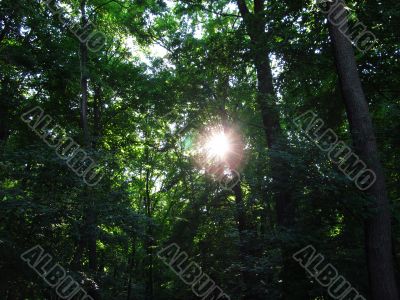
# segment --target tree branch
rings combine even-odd
[[[245,0],[237,0],[238,7],[241,14],[243,18],[246,18],[251,14],[245,2]]]
[[[239,15],[226,13],[220,12],[218,12],[214,10],[207,8],[201,4],[200,3],[196,3],[191,1],[183,1],[184,3],[192,5],[197,6],[202,10],[213,13],[214,14],[224,17],[236,17],[236,18],[240,17]]]
[[[260,13],[264,11],[264,0],[254,0],[254,10],[255,14]]]
[[[117,4],[123,8],[127,9],[130,7],[128,6],[124,6],[123,4],[116,0],[110,0],[96,7],[91,14],[91,16],[93,15],[99,10],[103,7],[113,2]]]

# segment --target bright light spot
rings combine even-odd
[[[221,131],[222,132],[217,132],[212,134],[206,142],[205,149],[207,153],[207,156],[212,159],[215,158],[220,159],[224,159],[231,149],[231,145],[229,140],[225,133]]]
[[[219,125],[206,127],[195,139],[194,146],[192,154],[196,163],[201,171],[202,169],[205,174],[209,174],[218,178],[226,178],[234,171],[239,169],[243,156],[243,143],[241,137],[233,127]]]

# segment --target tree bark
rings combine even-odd
[[[88,149],[91,147],[88,123],[88,77],[89,79],[88,70],[88,50],[84,40],[80,40],[80,60],[81,82],[81,91],[80,114],[81,127],[83,132],[83,140],[84,146]],[[92,272],[97,273],[97,249],[96,245],[97,235],[97,214],[95,208],[94,201],[90,200],[86,210],[84,212],[84,233],[83,235],[86,241],[86,245],[88,250],[89,268]],[[85,28],[88,23],[88,19],[86,13],[86,8],[87,0],[80,0],[80,7],[81,18],[80,22],[81,28]],[[86,186],[85,188],[84,195],[88,194]]]
[[[97,216],[96,212],[94,208],[94,203],[91,203],[86,214],[87,220],[87,237],[89,257],[89,268],[92,272],[96,273],[98,269],[97,266],[97,248],[96,244],[97,236]]]
[[[359,156],[376,175],[376,181],[366,192],[374,198],[374,202],[368,208],[374,211],[373,216],[368,217],[365,221],[366,247],[371,295],[372,300],[398,300],[399,296],[395,279],[392,251],[391,228],[391,216],[383,169],[379,159],[376,141],[368,106],[362,86],[357,67],[353,48],[350,42],[341,31],[338,26],[333,25],[332,18],[329,18],[329,30],[334,52],[335,63],[341,86],[355,151]],[[333,13],[332,17],[343,22],[341,27],[345,32],[348,28],[347,17],[343,2],[340,0],[335,9],[331,8]]]
[[[94,149],[96,149],[99,140],[101,135],[101,113],[102,99],[102,95],[101,86],[97,85],[94,90],[94,107],[93,112],[94,110],[93,139],[92,144]]]
[[[236,222],[239,235],[239,241],[240,243],[239,248],[240,258],[242,265],[242,269],[241,273],[244,285],[244,293],[243,300],[254,300],[259,299],[259,294],[251,287],[256,283],[256,279],[254,274],[248,270],[252,268],[247,257],[251,255],[250,245],[249,244],[252,240],[249,235],[252,234],[248,230],[248,226],[246,220],[246,215],[241,186],[240,182],[233,187],[233,192],[235,196],[236,212]]]
[[[10,81],[10,77],[7,75],[3,76],[5,77],[2,76],[1,81],[1,87],[0,96],[1,96],[0,103],[0,144],[6,141],[8,137],[9,133],[8,132],[8,124],[9,120],[8,116],[9,112],[9,105],[12,101],[9,91],[10,89],[9,85]]]
[[[284,158],[278,153],[288,148],[280,122],[279,110],[276,103],[277,97],[273,82],[273,77],[269,57],[270,51],[268,45],[268,37],[265,31],[266,22],[264,14],[264,0],[254,0],[254,13],[250,12],[244,0],[237,0],[238,7],[251,41],[251,46],[250,53],[256,69],[257,77],[257,102],[262,114],[262,120],[270,155],[270,162],[271,176],[273,181],[272,188],[274,194],[276,209],[276,214],[278,227],[283,230],[291,230],[294,226],[295,207],[291,197],[290,180],[290,167]],[[297,251],[291,246],[283,242],[281,246],[283,265],[282,278],[283,282],[282,295],[283,299],[309,299],[308,293],[306,289],[298,289],[292,287],[300,285],[307,286],[307,282],[304,270],[299,267],[292,258],[292,254]]]
[[[265,21],[263,18],[263,1],[254,1],[255,13],[250,13],[244,0],[237,0],[238,6],[243,19],[246,26],[247,32],[251,39],[251,54],[256,69],[257,77],[257,102],[260,108],[267,141],[268,148],[273,151],[278,151],[284,148],[285,141],[280,123],[279,113],[276,103],[276,93],[273,84],[273,79],[269,56],[268,39],[265,30]],[[283,168],[284,161],[275,156],[270,158],[272,167],[271,168],[273,180],[277,185],[274,191],[276,197],[277,215],[277,219],[278,225],[287,226],[293,221],[293,215],[292,208],[288,186],[288,168]]]
[[[153,300],[154,293],[153,290],[153,266],[154,262],[153,245],[153,235],[152,212],[153,212],[150,194],[150,169],[146,168],[145,196],[144,199],[145,203],[146,215],[148,218],[148,222],[146,230],[145,246],[146,256],[146,272],[145,295],[145,300]],[[146,146],[146,162],[149,163],[149,150]]]
[[[80,60],[81,82],[81,91],[80,114],[81,125],[83,130],[83,136],[84,144],[87,148],[89,145],[89,134],[87,113],[88,109],[88,70],[87,66],[88,58],[88,50],[85,42],[80,40]],[[88,22],[86,14],[86,0],[80,0],[81,24],[81,28],[85,28]]]
[[[133,276],[132,273],[135,265],[136,247],[136,237],[135,235],[132,239],[132,244],[131,242],[132,248],[129,265],[128,270],[128,281],[127,296],[127,300],[131,300],[132,288],[132,280]]]

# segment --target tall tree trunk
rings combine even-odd
[[[246,0],[237,0],[238,7],[251,41],[251,47],[250,52],[256,69],[258,90],[257,97],[257,101],[261,111],[263,124],[270,155],[270,166],[273,183],[272,187],[275,199],[276,209],[277,223],[280,229],[284,230],[293,229],[294,223],[295,207],[291,198],[290,179],[290,168],[285,159],[278,153],[288,148],[280,122],[279,110],[276,103],[277,97],[273,83],[273,79],[269,56],[268,37],[265,31],[266,24],[264,6],[264,0],[254,0],[254,13],[250,12],[245,1]],[[282,243],[281,247],[283,263],[283,270],[282,274],[283,286],[282,294],[284,299],[309,299],[307,289],[300,289],[300,290],[292,287],[303,284],[307,287],[307,282],[304,270],[299,267],[292,258],[292,254],[296,252],[296,249],[286,243]]]
[[[270,151],[275,153],[270,157],[271,167],[271,173],[274,183],[274,192],[276,205],[277,221],[278,226],[289,228],[293,225],[294,217],[294,208],[291,198],[289,177],[290,177],[289,168],[285,160],[280,157],[278,151],[283,150],[287,147],[280,124],[279,112],[276,105],[276,93],[273,85],[272,70],[271,70],[268,50],[265,46],[265,42],[261,39],[253,44],[253,55],[257,73],[258,88],[257,101],[262,113],[262,119],[267,140],[267,144]]]
[[[8,116],[10,104],[12,101],[9,90],[10,90],[9,84],[10,82],[10,77],[6,74],[3,78],[3,75],[1,79],[0,104],[0,144],[6,141],[8,136]]]
[[[148,221],[146,231],[145,245],[146,257],[146,272],[145,295],[145,300],[153,300],[153,266],[154,262],[153,251],[153,244],[152,211],[152,205],[150,195],[150,170],[147,166],[146,171],[145,194],[144,200],[145,202],[146,216],[148,217]],[[149,163],[149,150],[147,146],[145,150],[146,154],[146,162]]]
[[[82,40],[80,43],[80,60],[81,82],[81,92],[80,113],[81,128],[83,129],[84,143],[87,148],[89,145],[89,133],[87,113],[88,109],[88,70],[87,66],[88,60],[88,50],[85,42]],[[81,28],[85,28],[88,22],[86,14],[86,0],[80,0],[81,24]]]
[[[83,135],[83,142],[86,149],[91,148],[88,121],[88,80],[89,76],[88,69],[88,50],[84,38],[80,42],[80,60],[81,82],[81,93],[80,114],[80,118]],[[96,245],[97,233],[97,214],[94,205],[94,201],[90,200],[87,208],[84,212],[84,236],[89,254],[88,253],[89,263],[89,268],[93,273],[97,272],[97,249]],[[84,29],[88,23],[88,19],[86,13],[86,8],[87,0],[80,0],[81,28]],[[84,194],[88,196],[87,187],[85,187]]]
[[[238,5],[246,27],[247,32],[251,39],[251,54],[256,69],[258,90],[257,97],[257,101],[261,111],[265,134],[266,134],[268,148],[272,151],[278,151],[284,148],[284,138],[280,122],[279,112],[276,103],[276,94],[273,83],[272,71],[270,65],[268,43],[267,37],[265,31],[265,22],[263,15],[263,1],[254,0],[255,13],[250,13],[244,0],[238,0]],[[271,171],[275,186],[274,192],[276,199],[278,225],[287,226],[292,222],[293,216],[289,190],[287,185],[289,176],[287,167],[283,168],[285,162],[275,155],[270,158],[272,166]]]
[[[347,17],[343,2],[340,0],[329,20],[329,30],[334,50],[335,63],[340,81],[355,150],[359,157],[376,173],[376,181],[366,192],[374,198],[374,203],[368,207],[375,212],[365,220],[366,246],[370,285],[372,299],[398,300],[399,296],[395,279],[392,251],[391,228],[391,216],[383,169],[379,159],[376,141],[371,118],[359,75],[352,45],[338,27],[333,24],[332,19],[343,22],[340,28],[346,32],[348,28]]]

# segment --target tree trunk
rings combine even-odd
[[[256,283],[256,277],[252,271],[248,271],[254,266],[250,265],[251,261],[247,259],[252,254],[250,242],[255,242],[249,236],[253,233],[248,231],[248,226],[246,220],[245,206],[244,205],[242,192],[240,182],[233,187],[233,191],[235,196],[236,212],[236,222],[239,235],[239,241],[240,243],[239,248],[240,258],[242,266],[242,270],[241,273],[245,289],[244,290],[244,295],[243,300],[254,300],[259,299],[259,295],[253,287]]]
[[[74,269],[80,270],[82,266],[82,263],[81,263],[84,250],[85,246],[85,241],[83,236],[82,236],[84,231],[81,227],[79,230],[80,237],[79,235],[79,237],[75,244],[76,244],[76,249],[75,249],[73,258],[71,264]]]
[[[93,139],[92,144],[94,149],[96,149],[99,140],[101,135],[101,113],[102,99],[102,95],[101,86],[97,85],[94,90],[94,112]]]
[[[150,195],[150,170],[148,167],[146,170],[145,195],[144,199],[145,203],[146,215],[148,218],[145,241],[146,261],[146,272],[145,295],[145,300],[153,300],[153,266],[154,262],[153,251],[153,244],[152,211],[152,205]],[[149,150],[146,146],[146,162],[149,163]]]
[[[136,247],[136,237],[135,235],[132,239],[132,250],[129,264],[128,271],[128,281],[127,296],[127,300],[131,300],[132,282],[133,275],[132,274],[135,265]]]
[[[257,281],[257,277],[251,269],[253,269],[253,262],[256,257],[259,258],[253,249],[256,242],[255,235],[255,229],[250,227],[247,221],[246,213],[246,209],[244,204],[243,195],[240,181],[231,189],[235,197],[235,205],[236,213],[235,217],[236,225],[239,235],[239,250],[240,260],[242,267],[241,275],[244,286],[243,295],[243,300],[258,300],[259,295],[254,287]],[[215,98],[218,104],[223,129],[225,134],[229,134],[230,126],[227,112],[225,106],[228,98],[229,82],[229,76],[223,76],[219,81],[216,89]],[[235,168],[228,159],[225,163],[230,170],[234,170]],[[222,173],[225,166],[217,167]],[[239,152],[243,149],[238,149],[234,152]]]
[[[273,85],[272,73],[270,65],[268,50],[265,47],[264,43],[254,43],[253,55],[257,73],[258,89],[257,102],[261,109],[263,125],[267,140],[267,144],[270,151],[274,152],[275,155],[270,157],[271,167],[271,176],[273,180],[276,206],[277,220],[277,225],[288,228],[293,225],[294,215],[294,209],[291,197],[289,179],[290,176],[289,167],[284,159],[280,158],[279,154],[275,152],[285,149],[286,144],[279,121],[279,112],[276,105],[276,94]]]
[[[288,147],[280,123],[279,111],[276,102],[277,98],[273,83],[273,79],[269,56],[268,37],[265,31],[266,21],[265,22],[264,0],[254,0],[254,13],[250,12],[244,0],[237,0],[238,6],[246,27],[247,33],[250,37],[251,41],[251,47],[250,52],[256,69],[258,93],[257,94],[257,101],[261,111],[263,124],[270,155],[270,166],[272,181],[272,188],[275,200],[277,221],[278,227],[282,230],[292,230],[294,226],[295,207],[291,197],[290,180],[290,167],[284,158],[280,155],[279,151],[285,151]],[[284,299],[309,299],[307,289],[299,289],[293,287],[297,286],[307,286],[307,282],[304,270],[292,259],[292,254],[297,251],[294,247],[283,242],[281,246],[283,264],[282,279],[283,282],[282,295]]]
[[[263,6],[260,1],[255,0],[254,3],[255,10],[254,14],[249,11],[244,0],[238,0],[238,5],[247,29],[247,32],[251,39],[251,54],[256,69],[258,90],[257,97],[257,101],[261,111],[265,134],[266,134],[268,148],[272,151],[278,151],[284,148],[284,139],[280,122],[279,112],[276,103],[276,94],[273,83],[272,71],[270,65],[268,44],[265,29],[265,20],[263,20]],[[274,190],[276,199],[278,225],[287,226],[293,221],[293,213],[289,211],[292,208],[289,190],[287,185],[289,176],[287,167],[284,167],[284,160],[280,159],[276,155],[271,158],[271,170],[274,183],[276,186]]]
[[[88,50],[85,42],[81,40],[80,45],[80,60],[81,82],[81,90],[82,96],[81,94],[80,111],[80,116],[81,126],[83,130],[83,137],[85,147],[89,146],[89,134],[87,114],[88,108],[88,70],[87,66],[88,58]],[[88,22],[86,14],[86,0],[80,0],[81,24],[81,28],[85,28]]]
[[[97,235],[97,216],[96,212],[94,208],[94,203],[91,203],[86,214],[87,220],[87,237],[89,257],[89,269],[94,273],[96,273],[98,269],[97,266],[97,249],[96,245]]]
[[[11,99],[9,91],[10,89],[9,85],[10,81],[10,77],[6,74],[5,76],[1,78],[1,86],[0,97],[1,95],[0,104],[0,144],[6,141],[8,137],[8,116],[10,103],[12,103],[12,99]]]
[[[88,124],[88,77],[89,79],[88,70],[88,50],[85,42],[81,39],[80,44],[80,60],[81,82],[81,93],[80,114],[80,118],[83,135],[83,142],[86,149],[91,148]],[[90,200],[87,208],[84,212],[84,233],[83,235],[86,241],[86,245],[88,250],[89,268],[92,272],[97,273],[97,249],[96,245],[97,235],[97,214],[94,205],[94,201]],[[86,6],[87,0],[80,0],[81,28],[85,28],[89,22],[86,14]],[[85,188],[84,195],[88,194],[86,186]]]
[[[359,156],[376,175],[376,181],[366,192],[374,198],[374,203],[368,207],[375,212],[365,220],[366,247],[371,294],[372,299],[398,300],[399,297],[395,279],[392,251],[391,230],[391,216],[383,169],[379,159],[375,135],[366,99],[363,90],[358,72],[353,48],[351,44],[337,26],[332,23],[332,17],[329,22],[329,30],[334,50],[335,63],[340,81],[355,150]],[[331,16],[335,19],[342,21],[341,29],[345,31],[348,29],[347,20],[347,13],[344,8],[343,2],[341,0]]]

